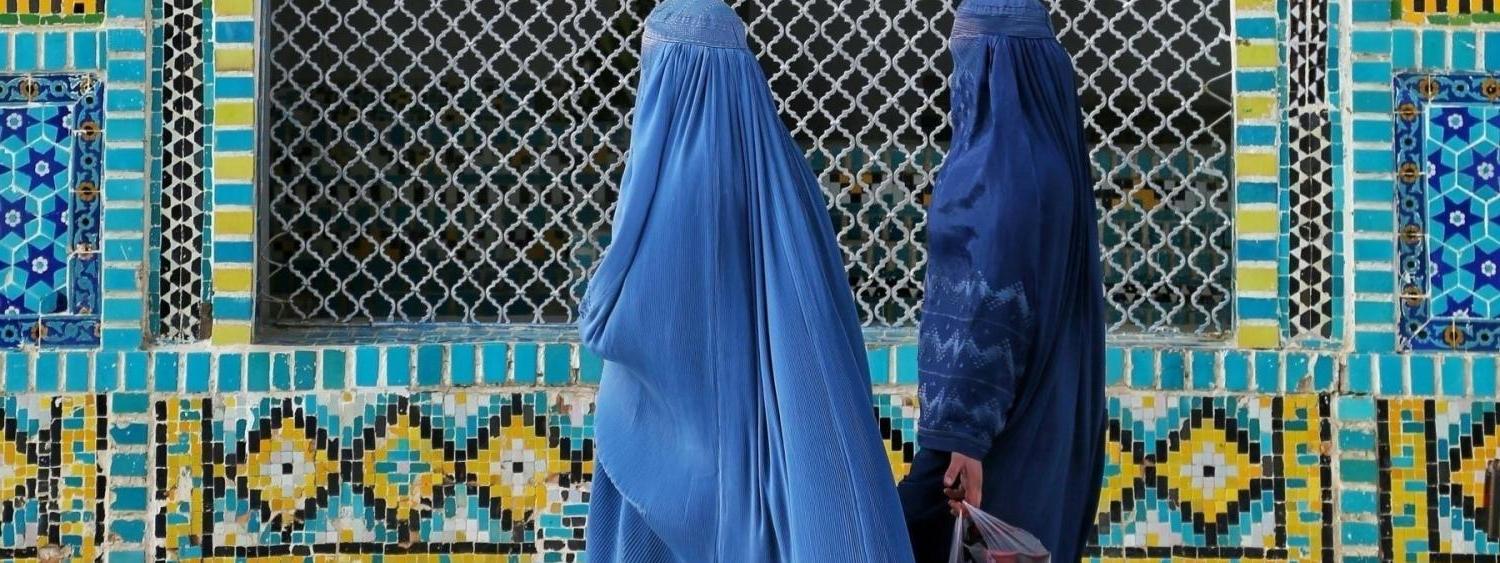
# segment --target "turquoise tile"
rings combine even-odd
[[[41,352],[36,357],[34,370],[33,389],[39,392],[54,392],[59,390],[60,380],[60,364],[58,355],[54,352]]]
[[[1124,351],[1116,347],[1110,347],[1106,349],[1106,385],[1118,385],[1124,382]]]
[[[311,390],[317,388],[318,371],[318,352],[310,350],[300,350],[293,353],[293,385],[296,390]]]
[[[1354,141],[1358,142],[1381,143],[1391,143],[1394,139],[1394,132],[1393,125],[1388,121],[1365,119],[1359,119],[1354,122],[1352,129]],[[1378,200],[1383,197],[1389,200],[1393,191],[1393,183],[1388,180],[1355,180],[1357,199],[1373,201]],[[1374,191],[1373,195],[1367,195],[1360,184],[1365,184]]]
[[[336,390],[344,389],[346,385],[346,354],[343,350],[330,349],[322,351],[322,365],[323,389]]]
[[[1196,350],[1191,352],[1192,356],[1192,388],[1196,390],[1212,390],[1216,384],[1216,372],[1217,356],[1214,352]]]
[[[1355,318],[1364,323],[1371,323],[1394,324],[1396,321],[1397,313],[1395,303],[1365,302],[1359,302],[1355,304]]]
[[[1375,55],[1389,55],[1392,48],[1392,32],[1382,30],[1355,30],[1350,35],[1350,42],[1352,50],[1356,53]]]
[[[16,352],[5,353],[5,390],[10,393],[19,393],[29,391],[31,386],[30,375],[30,360],[27,354]]]
[[[1459,70],[1478,70],[1477,57],[1477,37],[1472,31],[1455,31],[1452,35],[1451,63],[1448,68]]]
[[[105,66],[105,71],[110,72],[110,81],[130,81],[130,83],[138,83],[145,80],[145,60],[137,59],[110,59],[110,65]]]
[[[1257,390],[1266,393],[1275,393],[1279,390],[1280,382],[1280,360],[1278,352],[1262,351],[1256,353],[1254,374]]]
[[[1338,444],[1342,451],[1374,451],[1376,446],[1376,438],[1374,433],[1369,431],[1357,429],[1350,429],[1346,428],[1339,431]]]
[[[1442,393],[1447,396],[1454,397],[1461,397],[1466,395],[1468,367],[1464,357],[1460,356],[1449,356],[1442,359],[1441,368],[1441,379]]]
[[[444,381],[444,346],[436,344],[420,345],[417,349],[416,374],[417,385],[424,387],[434,387],[442,385]]]
[[[602,374],[603,364],[602,359],[595,354],[586,347],[580,347],[580,379],[582,383],[589,384],[596,384],[600,382]]]
[[[1485,50],[1484,67],[1484,71],[1500,71],[1500,31],[1488,31],[1484,33]]]
[[[1232,391],[1248,391],[1250,387],[1250,366],[1246,351],[1232,350],[1224,356],[1225,388]]]
[[[248,355],[245,370],[246,389],[250,391],[267,391],[271,389],[271,378],[270,355],[265,352],[253,352]]]
[[[158,392],[177,392],[180,388],[178,354],[171,352],[158,352],[153,355],[154,365],[154,370],[152,374],[154,381],[154,390]]]
[[[1160,388],[1166,390],[1180,390],[1186,388],[1187,372],[1185,366],[1184,351],[1175,349],[1167,349],[1161,351],[1158,359]]]
[[[33,33],[16,33],[12,35],[14,44],[13,51],[13,60],[12,69],[18,71],[30,71],[37,70],[39,48],[37,35]]]
[[[120,364],[120,355],[115,352],[100,352],[94,356],[94,390],[101,392],[114,391],[118,389]]]
[[[1373,491],[1361,490],[1340,490],[1340,508],[1343,514],[1355,514],[1376,516],[1379,505],[1377,493]]]
[[[1396,168],[1393,153],[1388,149],[1355,149],[1353,163],[1355,172],[1372,174],[1381,173],[1388,173]],[[1388,93],[1379,93],[1378,102],[1374,107],[1356,111],[1389,111],[1391,103]],[[1358,92],[1355,96],[1357,106],[1361,99],[1366,97],[1364,92]]]
[[[483,344],[482,355],[482,379],[486,384],[497,385],[504,385],[507,381],[507,371],[508,363],[507,359],[508,349],[507,345],[500,343]]]
[[[1365,331],[1356,333],[1355,338],[1355,351],[1387,351],[1394,350],[1396,345],[1396,339],[1394,333],[1390,331]]]
[[[1130,387],[1138,389],[1153,389],[1156,385],[1156,376],[1157,368],[1155,360],[1155,349],[1139,347],[1130,350]]]
[[[872,384],[879,385],[889,384],[893,382],[893,378],[890,372],[890,347],[878,347],[867,350],[867,360]]]
[[[1335,380],[1336,376],[1336,365],[1335,358],[1327,355],[1318,355],[1313,363],[1313,367],[1314,385],[1317,390],[1322,391],[1334,390],[1336,384]]]
[[[1392,45],[1390,51],[1393,64],[1396,70],[1414,70],[1418,68],[1417,34],[1414,30],[1404,29],[1391,32]]]
[[[212,387],[212,355],[208,352],[193,352],[186,355],[185,369],[183,374],[185,391],[189,393],[201,393],[210,391]]]
[[[1372,397],[1350,396],[1346,396],[1338,398],[1338,420],[1345,422],[1374,422],[1376,413],[1375,401]]]
[[[222,354],[217,358],[218,364],[218,387],[220,392],[238,392],[244,388],[242,381],[244,372],[243,366],[244,356],[236,353]]]
[[[1283,382],[1281,387],[1289,392],[1293,392],[1303,388],[1305,380],[1307,388],[1313,386],[1310,368],[1311,366],[1310,356],[1302,353],[1291,353],[1286,355],[1283,362],[1284,367]]]
[[[899,384],[917,384],[919,379],[918,354],[918,346],[909,344],[900,346],[896,349],[897,365],[896,377]]]
[[[1272,70],[1242,70],[1235,73],[1236,85],[1240,92],[1274,91],[1278,85],[1276,72]],[[1274,140],[1264,142],[1240,143],[1244,145],[1253,145],[1272,144]],[[1247,126],[1241,126],[1242,130]]]
[[[403,346],[391,346],[386,349],[385,356],[386,385],[394,387],[405,387],[411,385],[411,348]]]
[[[146,36],[139,28],[115,28],[107,31],[106,39],[109,50],[126,52],[130,51],[143,52],[145,48]]]
[[[1353,21],[1358,22],[1386,22],[1391,20],[1392,16],[1392,8],[1390,3],[1386,2],[1355,2],[1352,8]]]
[[[1379,357],[1378,365],[1380,384],[1379,392],[1384,395],[1397,395],[1407,393],[1403,375],[1402,356],[1387,354]]]
[[[381,369],[380,348],[373,346],[361,346],[355,350],[355,377],[356,385],[362,387],[376,387],[380,385],[380,373]]]
[[[1277,260],[1280,256],[1278,246],[1276,241],[1256,240],[1248,240],[1246,241],[1240,241],[1236,246],[1236,256],[1243,261],[1272,261]]]
[[[1411,394],[1422,396],[1431,396],[1436,394],[1436,379],[1438,375],[1434,358],[1426,356],[1414,356],[1409,359],[1410,368]]]
[[[544,351],[544,382],[548,385],[566,385],[572,381],[571,355],[572,347],[568,344],[545,344]]]
[[[1437,29],[1426,29],[1421,32],[1421,68],[1436,69],[1446,68],[1447,63],[1448,33]]]
[[[475,381],[475,346],[470,344],[454,344],[449,349],[449,372],[451,385],[473,385]]]
[[[97,31],[80,31],[73,32],[73,51],[74,67],[79,70],[89,71],[100,69],[100,61],[101,47],[100,40],[101,34]]]
[[[514,382],[525,384],[537,383],[539,374],[537,361],[538,348],[536,344],[526,343],[516,343],[514,347],[515,351],[513,363],[514,367]]]
[[[148,357],[145,352],[137,351],[125,352],[124,365],[124,389],[132,391],[143,391],[148,389]]]
[[[276,353],[272,355],[271,372],[271,384],[273,389],[280,391],[288,391],[294,389],[293,375],[293,358],[291,354],[285,353]]]
[[[143,18],[146,14],[145,5],[143,0],[108,0],[104,5],[106,15],[110,17],[131,18]]]
[[[1236,18],[1234,27],[1236,35],[1242,39],[1279,39],[1276,17],[1243,17]]]
[[[1357,271],[1355,275],[1355,290],[1362,293],[1395,293],[1395,273],[1387,271]]]
[[[43,69],[50,71],[61,71],[68,70],[68,56],[70,52],[68,45],[68,32],[48,32],[43,35],[44,46],[43,51]]]
[[[1347,358],[1348,368],[1346,375],[1345,387],[1348,391],[1356,393],[1369,393],[1373,391],[1372,386],[1374,382],[1371,357],[1367,355],[1352,355]]]
[[[1473,363],[1471,373],[1473,385],[1473,396],[1483,398],[1494,398],[1496,393],[1495,380],[1496,375],[1495,371],[1496,365],[1494,356],[1477,355],[1472,358]]]

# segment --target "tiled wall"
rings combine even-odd
[[[0,403],[0,559],[134,561],[329,555],[418,561],[442,552],[457,560],[579,560],[592,462],[591,404],[601,362],[571,342],[569,330],[474,331],[452,341],[425,343],[422,331],[392,331],[354,343],[252,344],[258,200],[256,19],[260,6],[248,0],[0,0],[0,272],[0,347]],[[1474,529],[1486,511],[1476,467],[1499,455],[1500,348],[1486,328],[1500,316],[1485,299],[1500,297],[1477,255],[1499,252],[1500,182],[1491,187],[1478,165],[1500,141],[1499,103],[1500,21],[1488,0],[1339,0],[1324,5],[1329,42],[1322,72],[1332,134],[1333,327],[1328,337],[1298,337],[1288,320],[1293,243],[1288,120],[1291,57],[1292,0],[1235,1],[1236,331],[1228,343],[1195,347],[1145,341],[1110,346],[1109,460],[1093,557],[1103,560],[1419,560],[1424,553],[1461,561],[1500,557],[1500,543]],[[904,472],[913,450],[915,348],[909,334],[881,334],[870,352],[875,401],[895,474]],[[163,169],[181,158],[164,148],[177,69],[168,68],[165,36],[186,29],[201,43],[201,115],[186,112],[202,139],[201,169]],[[170,289],[202,302],[203,338],[162,339],[162,293]],[[172,239],[161,215],[181,188],[201,197],[201,229],[192,240]],[[169,252],[198,252],[202,279],[164,280],[180,257]],[[1434,250],[1454,262],[1435,286]],[[1457,115],[1462,135],[1429,118]],[[198,6],[201,20],[165,21]],[[1442,166],[1425,164],[1440,144]]]

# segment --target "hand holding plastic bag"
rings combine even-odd
[[[963,513],[956,519],[949,561],[953,563],[1050,563],[1052,557],[1041,542],[1025,530],[1010,525],[965,502]],[[980,536],[969,542],[964,541],[964,532],[970,523]]]

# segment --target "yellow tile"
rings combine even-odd
[[[1258,292],[1275,292],[1277,288],[1277,271],[1275,267],[1240,266],[1236,270],[1236,289],[1243,291]]]
[[[254,49],[247,47],[219,47],[214,50],[215,62],[215,70],[222,72],[245,71],[251,71],[254,67]]]
[[[1237,117],[1241,119],[1270,119],[1274,116],[1277,105],[1277,98],[1273,95],[1254,94],[1237,96],[1235,104]]]
[[[249,210],[216,210],[214,214],[214,232],[218,234],[235,235],[250,235],[254,233],[254,213]]]
[[[1253,43],[1251,44],[1238,44],[1237,49],[1237,68],[1275,68],[1279,61],[1279,54],[1275,43]]]
[[[1235,156],[1235,172],[1237,176],[1274,176],[1278,175],[1277,166],[1277,154],[1271,153],[1237,152]]]
[[[212,337],[212,343],[218,345],[248,344],[251,340],[251,326],[247,323],[237,323],[215,322]]]
[[[1279,344],[1279,332],[1276,326],[1260,326],[1239,326],[1238,332],[1237,345],[1243,348],[1260,349],[1276,348]]]
[[[216,267],[213,271],[213,283],[217,291],[224,292],[250,292],[253,288],[253,281],[252,270],[248,267]]]
[[[254,160],[251,155],[217,155],[214,160],[214,176],[216,180],[229,181],[249,181],[253,180]]]
[[[1274,0],[1235,0],[1235,11],[1256,10],[1269,10],[1274,8]]]
[[[1235,226],[1240,234],[1276,234],[1280,232],[1279,213],[1276,209],[1241,209],[1236,211],[1235,220]]]
[[[218,0],[213,4],[214,10],[214,14],[218,16],[249,16],[253,14],[253,4],[252,0]]]
[[[219,126],[253,126],[254,120],[254,102],[247,100],[222,101],[215,104],[215,124]]]

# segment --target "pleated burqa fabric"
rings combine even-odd
[[[958,9],[950,42],[954,68],[950,79],[954,138],[937,182],[929,215],[929,257],[918,354],[920,385],[919,455],[900,489],[920,561],[945,561],[952,525],[939,488],[952,451],[983,461],[983,510],[1035,534],[1050,548],[1056,561],[1077,561],[1091,534],[1102,470],[1105,416],[1104,315],[1093,189],[1072,62],[1053,34],[1046,9],[1036,0],[966,0]]]
[[[606,361],[595,416],[598,458],[586,541],[591,561],[777,562],[910,561],[910,549],[891,470],[878,435],[861,332],[823,196],[800,151],[781,122],[762,71],[746,47],[744,23],[720,0],[667,0],[647,19],[631,146],[609,247],[584,299],[581,328],[584,344]]]

